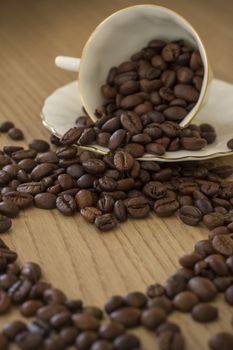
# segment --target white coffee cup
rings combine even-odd
[[[81,59],[76,58],[61,56],[56,57],[55,62],[57,66],[64,69],[78,72],[79,90],[81,100],[85,109],[92,120],[96,121],[95,111],[102,103],[102,98],[100,88],[105,82],[108,72],[111,67],[119,65],[123,61],[128,60],[130,56],[142,48],[146,46],[149,41],[156,38],[168,40],[169,41],[174,40],[183,39],[197,49],[201,56],[204,68],[204,73],[203,82],[198,101],[193,108],[181,122],[180,126],[184,127],[190,123],[201,107],[206,99],[209,83],[212,78],[212,74],[208,62],[206,51],[202,41],[196,31],[189,22],[180,15],[173,11],[164,7],[155,5],[137,5],[122,9],[114,13],[99,24],[90,36],[82,51]]]

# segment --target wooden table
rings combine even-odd
[[[160,219],[151,214],[147,220],[135,221],[131,220],[107,234],[99,234],[79,216],[68,218],[62,216],[56,211],[47,211],[36,209],[31,209],[21,213],[19,218],[14,221],[12,231],[4,236],[5,241],[19,253],[20,261],[35,261],[41,264],[45,272],[44,277],[56,286],[65,290],[68,296],[83,298],[86,304],[102,305],[106,297],[115,294],[123,294],[133,290],[145,290],[145,286],[156,281],[163,282],[178,266],[177,257],[192,250],[194,242],[206,237],[207,231],[202,227],[194,228],[183,225],[176,218]],[[56,88],[74,79],[74,74],[62,71],[54,67],[54,57],[58,54],[80,56],[82,47],[96,25],[115,10],[141,2],[121,0],[116,1],[102,0],[79,1],[75,0],[42,0],[38,1],[22,0],[7,0],[0,3],[0,120],[10,119],[25,131],[27,142],[34,138],[48,138],[49,134],[41,124],[40,111],[44,98]],[[188,19],[197,29],[204,40],[215,76],[233,82],[233,52],[232,48],[233,36],[233,4],[229,1],[208,0],[200,1],[171,1],[150,1],[154,3],[164,5],[176,10]],[[207,350],[207,342],[211,334],[224,330],[230,330],[229,317],[232,312],[228,306],[220,302],[220,321],[207,326],[195,323],[187,315],[177,314],[170,318],[179,322],[186,337],[188,350]],[[154,336],[140,330],[144,349],[158,349]],[[16,317],[16,311],[12,311],[10,315],[1,318],[1,323]],[[13,144],[8,138],[1,135],[1,145]]]

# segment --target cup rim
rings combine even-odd
[[[180,127],[183,128],[187,126],[192,120],[195,116],[199,110],[206,96],[209,79],[210,74],[210,70],[209,66],[208,59],[205,47],[200,36],[196,30],[189,21],[180,14],[173,10],[165,6],[150,4],[142,4],[136,5],[126,7],[116,11],[107,17],[97,25],[88,38],[82,50],[80,58],[80,63],[78,75],[77,79],[79,82],[79,77],[81,69],[83,62],[83,57],[87,48],[95,33],[97,29],[101,27],[108,21],[116,15],[122,12],[126,11],[130,9],[135,8],[151,7],[164,10],[171,13],[179,18],[187,25],[191,28],[202,51],[205,71],[203,82],[202,81],[203,87],[202,85],[203,92],[201,91],[199,98],[195,105],[185,118],[184,121],[179,123]],[[85,105],[83,95],[81,90],[79,87],[79,92],[81,101],[88,115],[93,122],[96,122],[97,119],[93,112],[87,109]]]

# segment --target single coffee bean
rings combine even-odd
[[[233,139],[230,139],[227,143],[227,147],[230,149],[233,149]]]
[[[25,317],[31,317],[36,315],[37,310],[43,306],[43,303],[41,301],[37,300],[30,300],[23,303],[20,309],[21,314]]]
[[[50,147],[48,143],[46,141],[39,139],[35,139],[29,143],[29,148],[36,150],[38,152],[44,152],[48,151]]]
[[[125,306],[125,301],[123,297],[121,296],[116,295],[107,299],[106,303],[105,304],[105,309],[106,313],[110,314],[111,313],[116,310]]]
[[[224,296],[226,301],[231,305],[233,305],[233,286],[230,286],[225,292]]]
[[[20,129],[13,127],[8,130],[8,135],[11,139],[16,140],[22,140],[24,139],[24,135],[22,131]]]
[[[226,332],[222,332],[212,336],[209,341],[209,348],[212,350],[231,350],[233,347],[233,338],[232,334]]]
[[[122,129],[118,129],[111,135],[108,142],[108,146],[110,150],[114,150],[116,149],[123,144],[126,137],[126,130]]]
[[[181,333],[170,331],[164,331],[159,335],[158,340],[159,348],[162,350],[184,350],[185,346],[185,342],[183,337],[181,334]]]
[[[165,322],[163,323],[156,328],[156,334],[159,335],[163,333],[163,332],[170,331],[174,333],[179,333],[181,332],[180,328],[177,324],[170,322]]]
[[[106,165],[105,164],[102,160],[98,159],[88,159],[82,163],[84,170],[88,172],[90,174],[94,174],[94,175],[103,173],[106,169]]]
[[[1,215],[0,213],[0,233],[3,233],[7,231],[11,228],[12,224],[12,222],[10,218],[4,215]]]
[[[52,209],[56,207],[56,195],[53,194],[48,192],[43,192],[45,193],[38,193],[34,198],[34,203],[36,207],[43,209]]]
[[[214,229],[216,227],[223,226],[224,224],[224,216],[222,214],[218,213],[212,213],[204,215],[203,219],[203,223],[210,229]]]
[[[41,335],[27,331],[23,331],[17,335],[15,339],[15,343],[19,346],[20,349],[25,350],[32,350],[37,349],[42,345],[43,341],[43,339]]]
[[[92,192],[88,190],[82,189],[84,190],[81,190],[76,194],[75,199],[77,205],[79,209],[82,209],[86,207],[91,207],[94,203]]]
[[[199,223],[202,218],[202,214],[200,210],[194,206],[191,206],[188,205],[181,207],[179,211],[179,216],[182,221],[186,224],[188,225],[195,226]]]
[[[109,340],[113,340],[117,337],[125,333],[125,329],[124,326],[119,323],[115,322],[108,322],[110,323],[103,324],[100,326],[99,333],[102,338]]]
[[[179,260],[180,265],[184,267],[185,268],[192,269],[196,263],[202,260],[203,259],[203,255],[199,253],[195,252],[194,252],[190,254],[186,254],[180,257]]]
[[[5,121],[1,123],[0,126],[0,132],[4,133],[7,132],[12,128],[14,128],[14,124],[12,122],[8,121]]]
[[[94,223],[96,218],[102,215],[102,213],[98,208],[92,207],[86,207],[80,210],[80,214],[84,217],[84,219],[91,223]]]
[[[168,297],[170,298],[174,298],[175,296],[176,295],[184,290],[186,286],[186,281],[184,277],[176,274],[167,279],[164,286],[165,287],[165,291]]]
[[[179,207],[179,203],[177,200],[170,198],[161,198],[163,199],[159,199],[155,202],[154,209],[155,213],[159,216],[161,217],[165,217],[173,215],[173,214]]]
[[[197,305],[192,309],[192,317],[195,321],[204,323],[213,321],[217,319],[218,317],[218,309],[210,304],[201,303]]]
[[[80,331],[94,331],[98,329],[100,324],[100,322],[98,319],[91,315],[87,314],[79,314],[77,313],[72,316],[73,321],[75,326]]]
[[[73,345],[78,334],[78,330],[75,327],[71,326],[67,326],[63,328],[62,328],[59,334],[62,340],[66,347],[67,346]]]
[[[37,310],[36,316],[41,320],[45,321],[49,321],[50,320],[52,316],[56,314],[67,310],[67,309],[64,305],[58,304],[52,304],[44,306],[43,306]]]
[[[134,307],[124,307],[124,308],[113,311],[110,315],[111,320],[117,322],[118,322],[127,328],[130,328],[135,327],[139,324],[140,320],[141,311],[138,309]]]
[[[146,216],[149,213],[150,209],[149,203],[147,199],[141,196],[133,198],[131,198],[128,200],[126,205],[127,211],[130,216],[134,218],[142,218]]]
[[[154,307],[155,308],[151,308],[142,312],[141,319],[141,323],[144,327],[148,329],[153,330],[159,325],[164,322],[166,318],[166,314],[164,310],[162,308],[158,308]]]
[[[189,280],[188,285],[189,289],[193,292],[199,297],[201,301],[210,301],[214,299],[216,297],[217,293],[217,289],[213,283],[209,280],[207,278],[201,277],[194,277]]]
[[[0,314],[2,314],[6,312],[10,309],[11,305],[11,303],[10,299],[8,295],[5,291],[1,290],[0,293]]]
[[[213,248],[219,253],[225,256],[229,256],[233,255],[233,242],[232,238],[228,235],[217,235],[213,238],[212,245],[213,243]]]
[[[176,295],[173,301],[173,302],[175,306],[179,311],[186,312],[190,312],[193,308],[194,306],[198,304],[199,300],[197,296],[197,295],[192,292],[188,291],[184,291]]]
[[[131,292],[127,294],[125,298],[125,302],[128,306],[137,307],[135,308],[140,308],[144,307],[147,301],[147,299],[144,293],[138,292]]]
[[[123,151],[117,151],[114,156],[114,164],[117,170],[121,171],[121,172],[125,171],[129,171],[133,166],[134,164],[134,160],[132,156],[127,152]]]
[[[83,350],[90,349],[90,347],[98,338],[98,333],[94,331],[83,331],[77,336],[75,344],[78,349]]]
[[[114,349],[119,350],[130,350],[139,349],[140,347],[140,341],[138,337],[132,334],[127,333],[119,336],[113,341]]]
[[[59,211],[63,214],[67,216],[70,216],[74,214],[77,208],[75,200],[71,195],[67,194],[59,196],[58,196],[56,200],[56,206]]]
[[[19,334],[24,331],[26,330],[26,325],[24,322],[17,320],[19,321],[12,321],[4,324],[3,327],[3,333],[8,339],[12,341],[16,338],[17,334]]]
[[[101,231],[107,231],[112,229],[117,226],[117,222],[115,218],[112,214],[108,213],[96,217],[94,222],[97,228]]]
[[[81,127],[74,127],[70,129],[61,137],[60,142],[64,145],[71,145],[75,143],[79,138],[83,130],[83,128]]]

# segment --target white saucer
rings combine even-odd
[[[217,139],[213,144],[206,146],[203,150],[197,151],[192,151],[182,150],[174,152],[166,152],[164,156],[159,157],[151,154],[146,154],[142,159],[161,161],[167,162],[172,161],[178,161],[201,160],[225,156],[233,153],[226,145],[227,141],[233,137],[233,84],[220,80],[214,79],[211,83],[208,100],[199,113],[192,122],[197,124],[204,123],[210,123],[215,127],[217,134]],[[45,100],[41,113],[42,121],[45,127],[49,129],[55,135],[60,136],[64,134],[67,130],[75,125],[75,121],[77,117],[83,115],[82,106],[79,96],[78,89],[78,83],[75,81],[57,89],[49,96]],[[81,147],[85,149],[92,149],[96,150],[100,153],[105,153],[109,150],[103,147],[94,145],[90,147]]]

